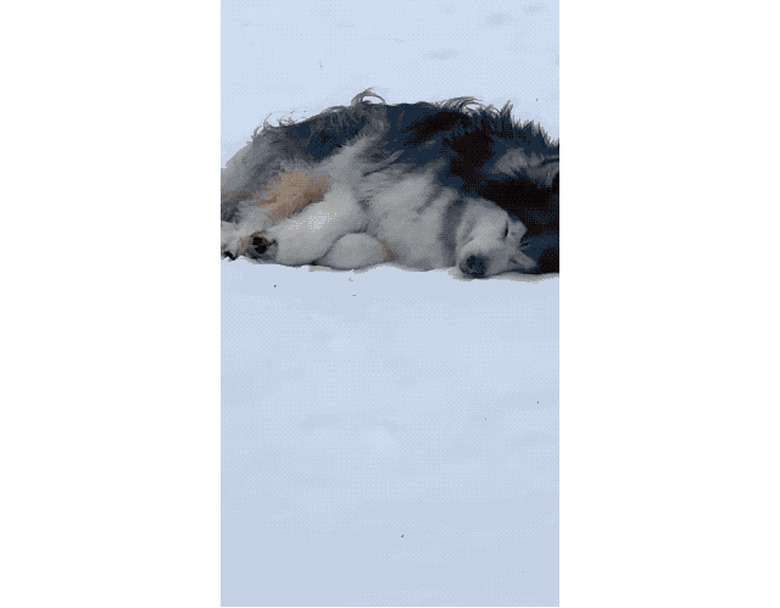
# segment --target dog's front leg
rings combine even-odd
[[[388,244],[371,235],[363,233],[350,233],[338,240],[325,256],[317,260],[318,264],[337,269],[357,269],[364,268],[394,259],[395,255]]]
[[[325,255],[338,240],[346,234],[364,231],[366,216],[357,199],[351,191],[344,189],[328,192],[323,200],[310,205],[298,214],[276,224],[267,230],[266,238],[275,244],[272,261],[279,264],[295,266],[309,264]]]

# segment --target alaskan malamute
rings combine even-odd
[[[436,104],[423,103],[391,105],[364,101],[374,93],[369,90],[356,96],[349,107],[334,107],[300,123],[288,122],[273,128],[266,123],[249,144],[228,161],[222,177],[222,253],[228,258],[242,257],[287,265],[317,264],[341,269],[362,268],[391,260],[408,267],[426,270],[457,265],[465,275],[482,278],[509,271],[532,273],[558,272],[558,146],[534,123],[520,124],[512,120],[510,103],[500,110],[479,104],[472,98],[459,98]]]

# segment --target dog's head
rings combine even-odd
[[[472,204],[467,208],[459,231],[456,248],[456,262],[462,273],[475,278],[485,278],[505,272],[513,271],[528,272],[534,269],[536,262],[525,253],[526,244],[524,237],[527,231],[524,224],[499,207],[487,201],[471,199]]]
[[[484,177],[477,182],[476,194],[495,203],[511,216],[519,219],[527,229],[524,239],[524,253],[535,261],[532,273],[559,272],[559,163],[557,153],[544,154],[527,154],[520,150],[511,149],[499,156],[497,162],[487,165]]]
[[[519,123],[511,117],[512,106],[508,103],[500,110],[482,105],[472,98],[458,98],[438,104],[421,104],[388,107],[388,116],[392,124],[398,124],[399,139],[409,148],[405,153],[407,160],[412,158],[419,164],[427,164],[432,157],[446,159],[446,166],[440,175],[442,182],[468,195],[492,201],[526,227],[524,256],[534,260],[533,268],[524,272],[543,273],[558,272],[559,214],[559,145],[537,124],[531,122]],[[478,256],[472,266],[480,267]]]

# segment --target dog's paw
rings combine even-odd
[[[255,232],[241,240],[239,246],[238,254],[249,258],[272,262],[275,256],[277,248],[277,242],[268,238],[264,231],[262,232]]]

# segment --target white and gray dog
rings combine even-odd
[[[468,276],[482,278],[509,271],[540,273],[558,272],[559,214],[559,146],[537,124],[513,121],[509,102],[500,110],[482,105],[472,98],[459,98],[439,103],[387,104],[370,89],[356,96],[348,107],[333,107],[303,122],[266,125],[222,169],[222,254],[231,259],[241,256],[254,260],[295,266],[315,264],[341,269],[362,268],[392,260],[408,267],[425,270],[456,265]],[[377,97],[382,103],[368,103],[366,97]]]

